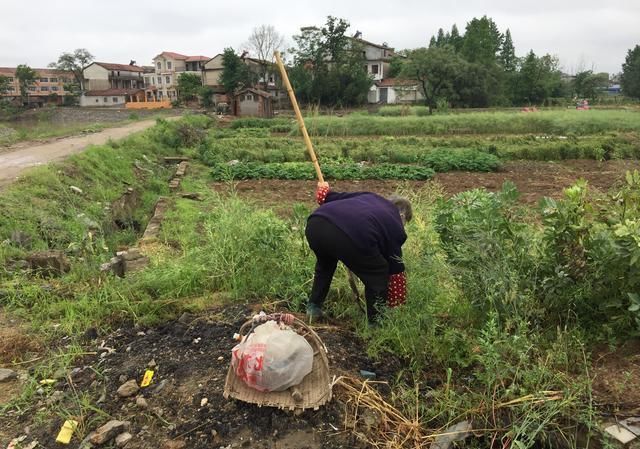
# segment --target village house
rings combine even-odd
[[[266,77],[262,75],[264,63],[258,59],[248,57],[245,52],[240,57],[244,63],[248,65],[249,69],[256,74],[257,82],[254,87],[269,94],[275,99],[286,99],[287,92],[278,87],[279,76],[275,68],[267,71]],[[203,85],[211,87],[214,92],[214,103],[229,103],[229,100],[225,94],[225,90],[221,81],[221,77],[224,67],[222,54],[219,54],[205,62],[202,71],[202,75]],[[265,63],[270,66],[270,62]]]
[[[205,63],[211,59],[209,56],[190,56],[177,53],[164,51],[158,55],[153,59],[155,74],[151,76],[152,83],[145,86],[147,93],[153,92],[158,100],[169,100],[173,101],[177,99],[177,85],[179,76],[185,73],[190,73],[201,77]]]
[[[136,65],[132,60],[129,65],[112,63],[94,62],[83,70],[83,74],[85,81],[85,90],[80,99],[80,106],[87,107],[122,107],[128,102],[135,102],[144,101],[144,87],[143,68]]]
[[[47,69],[35,68],[36,78],[34,82],[27,90],[27,96],[24,104],[40,106],[47,104],[61,105],[64,101],[64,97],[72,93],[64,88],[74,81],[73,73],[54,69]],[[0,67],[0,75],[7,77],[9,81],[8,91],[0,95],[4,98],[15,103],[21,102],[20,88],[18,80],[15,75],[16,71],[16,67]]]

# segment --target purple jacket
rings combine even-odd
[[[325,199],[325,203],[316,209],[311,215],[325,218],[342,230],[365,254],[374,254],[378,252],[389,262],[389,274],[404,272],[401,248],[407,238],[398,209],[395,205],[386,199],[376,194],[368,192],[361,192],[345,193],[330,191]]]

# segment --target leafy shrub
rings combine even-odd
[[[311,180],[315,178],[314,167],[308,163],[291,162],[279,163],[264,163],[246,162],[248,163],[224,164],[214,164],[211,173],[214,180],[221,181],[235,179],[278,179],[301,180]],[[352,163],[344,163],[338,164],[331,163],[322,165],[323,173],[327,179],[389,179],[422,180],[430,179],[434,174],[433,170],[425,167],[407,165],[407,166],[387,164],[367,165]]]

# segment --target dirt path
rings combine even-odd
[[[45,164],[62,159],[72,154],[79,153],[91,145],[100,145],[105,143],[110,139],[116,140],[121,139],[131,134],[145,130],[155,124],[156,120],[144,120],[124,126],[106,129],[99,132],[87,135],[63,138],[52,142],[27,145],[19,143],[15,149],[9,148],[0,155],[0,188],[14,181],[18,175],[26,169],[36,166]],[[168,117],[167,120],[177,119],[179,117]]]

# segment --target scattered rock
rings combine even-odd
[[[58,275],[70,271],[70,265],[66,257],[62,251],[56,250],[52,250],[50,251],[42,251],[33,253],[27,256],[27,261],[31,269],[40,271],[45,274],[52,275]]]
[[[26,248],[31,248],[32,239],[29,235],[22,231],[13,231],[10,238],[10,242],[19,247]]]
[[[148,362],[147,366],[152,369],[156,367],[157,365],[155,359],[152,359],[152,360]]]
[[[159,394],[166,386],[168,382],[167,383],[167,379],[162,379],[159,384],[154,388],[153,393],[154,394]]]
[[[143,269],[148,265],[150,261],[149,257],[143,256],[136,259],[128,260],[123,260],[124,266],[124,270],[126,273],[135,272],[139,271]]]
[[[64,398],[64,393],[61,391],[55,390],[50,397],[46,399],[45,404],[46,402],[46,405],[50,406],[59,402]]]
[[[201,197],[200,193],[194,193],[188,192],[190,193],[182,193],[181,192],[180,197],[187,199],[190,199],[196,201],[203,201],[202,197]]]
[[[202,398],[200,402],[200,406],[203,407],[208,403],[208,398],[204,397],[206,398]]]
[[[128,430],[130,423],[126,421],[111,420],[96,430],[89,440],[92,444],[99,445],[103,444],[109,441],[115,437],[115,436]]]
[[[117,393],[120,397],[126,398],[135,395],[139,391],[139,387],[136,381],[132,379],[128,381],[123,384],[118,388]]]
[[[17,378],[17,373],[11,369],[1,368],[0,371],[0,382],[6,382]]]
[[[148,404],[145,398],[141,396],[136,399],[136,406],[140,408],[148,408]]]
[[[472,435],[473,426],[469,420],[465,420],[447,428],[443,434],[436,437],[429,449],[448,449],[452,446],[454,442],[461,441]]]
[[[182,449],[186,448],[186,442],[183,440],[179,439],[175,439],[173,440],[168,440],[162,443],[161,449]]]
[[[123,374],[119,376],[119,382],[122,384],[126,382],[127,382],[128,378],[126,375]]]
[[[70,188],[73,192],[80,194],[84,193],[83,192],[79,187],[71,185]]]
[[[124,432],[116,436],[115,441],[117,447],[123,447],[132,439],[132,435],[128,432]]]

